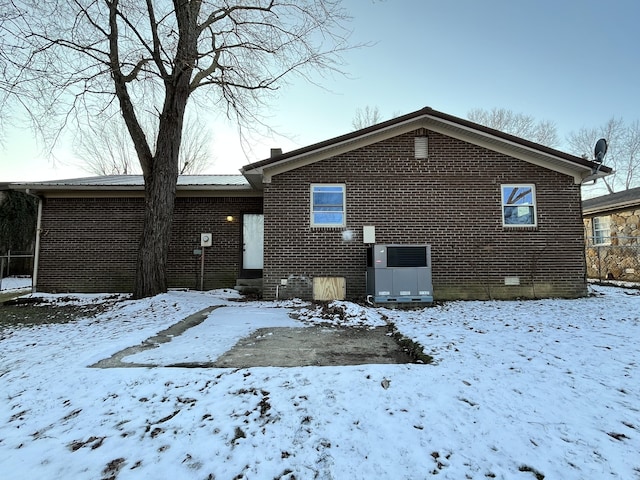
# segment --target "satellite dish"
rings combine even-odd
[[[602,163],[605,155],[607,151],[607,143],[606,139],[602,138],[596,142],[594,150],[595,160],[596,162],[601,163]]]

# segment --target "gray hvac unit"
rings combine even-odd
[[[367,254],[367,294],[376,303],[429,303],[433,302],[433,295],[431,261],[431,245],[383,245],[377,244],[370,247]]]

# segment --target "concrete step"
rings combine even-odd
[[[257,278],[255,279],[237,279],[234,289],[242,294],[251,295],[256,295],[261,296],[263,291],[263,278]]]
[[[258,286],[262,289],[263,279],[261,278],[254,278],[244,279],[240,278],[236,280],[236,285],[243,286]]]

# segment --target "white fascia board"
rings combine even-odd
[[[279,162],[262,167],[251,172],[253,174],[262,172],[262,183],[270,183],[273,176],[335,156],[399,135],[418,129],[423,128],[516,158],[541,167],[564,174],[573,178],[576,185],[588,180],[602,177],[608,174],[595,172],[589,167],[576,164],[562,158],[547,154],[536,149],[487,134],[465,126],[435,117],[425,115],[399,124],[395,124],[384,129],[375,131],[363,136],[350,139],[305,153],[295,157],[290,157]]]
[[[11,187],[16,190],[23,191],[39,196],[63,198],[67,197],[72,198],[104,198],[115,197],[119,198],[128,197],[139,197],[144,196],[144,187],[135,185],[133,186],[112,186],[106,185],[102,186],[90,185],[75,186],[61,185],[16,185],[15,184]],[[176,196],[182,197],[207,196],[260,196],[262,192],[258,192],[249,185],[183,185],[176,188]]]
[[[594,174],[593,170],[589,167],[573,163],[561,158],[547,154],[536,149],[501,138],[460,125],[437,118],[429,122],[427,128],[431,130],[490,150],[495,151],[544,168],[573,177],[575,184],[580,184]],[[598,176],[605,176],[605,173]]]
[[[280,162],[263,167],[263,183],[270,183],[273,176],[292,170],[315,163],[324,159],[336,156],[381,141],[421,128],[425,126],[424,119],[421,117],[399,124],[395,124],[387,128],[375,131],[359,137],[351,138],[340,143],[332,144],[322,148],[305,153],[295,157],[291,157]]]

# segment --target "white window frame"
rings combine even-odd
[[[611,243],[610,226],[611,221],[609,216],[597,216],[592,218],[592,239],[593,245],[608,245]]]
[[[500,186],[501,190],[501,204],[502,226],[505,228],[533,228],[538,226],[537,202],[536,197],[536,190],[534,184],[503,184]],[[527,208],[533,215],[533,223],[507,223],[505,214],[506,208]],[[531,189],[531,203],[507,203],[510,199],[505,197],[506,189],[514,189],[512,188],[521,189]]]
[[[322,184],[311,184],[310,189],[310,224],[312,227],[329,228],[333,227],[337,228],[346,227],[346,184]],[[315,222],[316,214],[320,212],[314,209],[315,206],[314,201],[314,194],[317,188],[321,188],[323,187],[328,187],[341,188],[342,198],[342,208],[340,211],[336,210],[335,213],[340,213],[342,216],[342,222]]]

